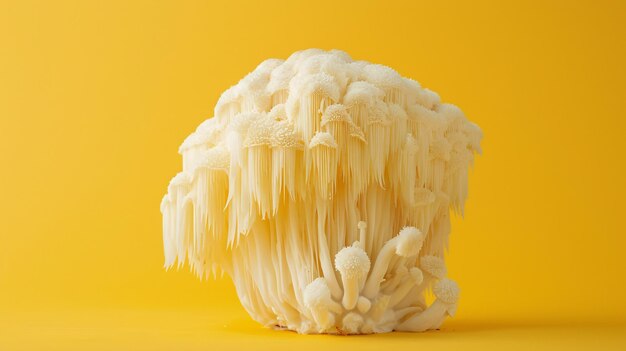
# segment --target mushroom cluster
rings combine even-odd
[[[181,144],[183,170],[172,179],[162,203],[165,267],[188,265],[201,278],[225,272],[232,278],[242,305],[254,319],[266,326],[306,333],[357,334],[398,331],[421,331],[438,328],[446,316],[455,314],[459,287],[448,278],[443,258],[450,230],[450,211],[462,212],[467,195],[468,170],[480,148],[481,132],[456,106],[440,102],[438,95],[386,66],[353,60],[344,51],[311,49],[294,53],[287,60],[268,59],[220,97],[212,118],[207,119]],[[432,288],[436,300],[427,307],[423,292]]]

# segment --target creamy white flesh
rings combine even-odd
[[[166,268],[187,263],[201,278],[223,271],[231,276],[242,304],[254,319],[266,326],[292,329],[301,333],[372,333],[396,330],[419,331],[437,328],[448,314],[456,309],[456,301],[437,302],[425,309],[423,292],[445,276],[445,265],[432,274],[432,267],[419,267],[443,256],[450,230],[450,210],[461,212],[467,196],[468,170],[480,148],[481,131],[455,106],[439,102],[439,96],[385,66],[352,60],[345,52],[312,49],[295,53],[286,60],[269,59],[222,95],[215,108],[215,116],[202,123],[180,146],[184,169],[172,181],[161,204]],[[347,247],[353,247],[339,255],[341,262],[334,262],[338,252]]]

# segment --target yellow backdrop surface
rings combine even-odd
[[[626,189],[626,2],[620,1],[338,1],[279,2],[273,1],[1,1],[0,13],[0,350],[60,349],[150,350],[225,349],[380,349],[386,347],[488,349],[620,347],[626,347],[626,232],[624,228]],[[359,337],[302,336],[264,329],[247,318],[228,280],[201,282],[186,270],[166,273],[162,268],[160,200],[171,177],[182,167],[177,146],[199,123],[210,116],[219,94],[268,57],[286,58],[293,51],[312,47],[344,49],[355,58],[388,65],[461,107],[484,130],[483,153],[472,172],[465,219],[454,218],[449,259],[450,276],[461,284],[462,294],[457,317],[446,322],[440,332]]]

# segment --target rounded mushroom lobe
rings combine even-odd
[[[424,237],[420,230],[414,227],[404,227],[398,235],[398,241],[396,249],[396,254],[400,256],[405,257],[414,256],[418,254],[422,247]]]
[[[338,147],[337,143],[334,138],[330,133],[326,132],[319,132],[314,135],[309,144],[309,148],[313,149],[314,148],[321,145],[334,149]]]
[[[456,304],[459,298],[460,290],[456,282],[446,278],[441,280],[435,284],[433,288],[433,292],[437,299],[449,305]]]
[[[331,295],[330,290],[326,281],[324,278],[317,278],[307,285],[304,291],[304,302],[307,307],[312,309],[325,305],[327,301],[331,300]]]
[[[354,246],[345,247],[336,254],[335,259],[335,268],[343,275],[349,278],[360,278],[365,276],[369,272],[371,263],[369,258],[363,249],[357,245],[352,245]]]
[[[425,272],[431,275],[436,278],[441,279],[445,278],[447,271],[444,260],[443,259],[435,256],[428,255],[420,258],[420,268]]]
[[[350,312],[343,318],[342,323],[342,327],[343,331],[349,334],[355,334],[359,333],[359,328],[363,325],[364,321],[363,317],[359,313]]]

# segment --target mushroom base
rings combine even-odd
[[[252,255],[243,255],[247,250],[248,240],[254,241],[255,233],[250,233],[233,251],[233,265],[230,273],[242,305],[254,320],[267,327],[279,330],[289,330],[304,334],[331,334],[342,335],[383,333],[395,331],[420,332],[439,328],[447,316],[455,315],[459,291],[457,284],[445,277],[446,271],[443,259],[435,256],[419,255],[422,242],[407,242],[414,245],[411,256],[404,257],[397,254],[404,238],[400,234],[387,242],[379,252],[368,275],[359,281],[353,306],[345,307],[345,295],[348,290],[341,284],[347,280],[342,271],[334,271],[330,277],[312,277],[307,280],[307,266],[283,266],[287,271],[280,271],[277,257],[256,258]],[[424,292],[432,287],[436,300],[426,307]],[[338,282],[336,291],[331,287]],[[380,279],[380,272],[384,273]]]

